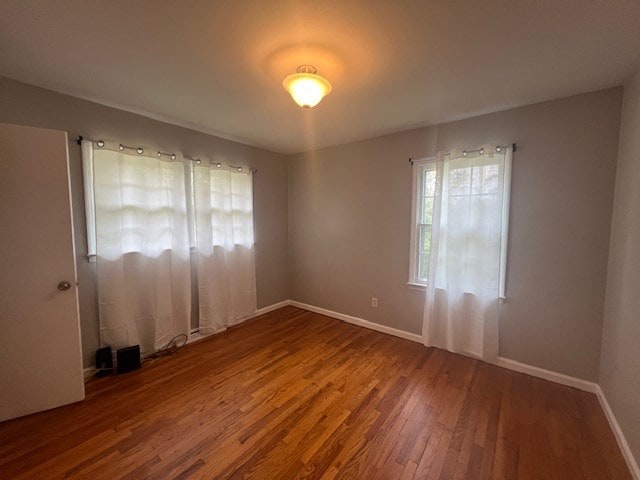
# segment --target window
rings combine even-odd
[[[89,261],[97,261],[98,296],[101,343],[117,348],[139,344],[143,354],[157,351],[178,334],[187,334],[197,327],[201,334],[211,334],[244,320],[256,311],[253,211],[252,172],[241,167],[185,158],[180,153],[170,154],[151,149],[135,148],[82,140]],[[196,312],[196,319],[189,312]]]
[[[93,142],[86,140],[82,143],[86,222],[87,226],[87,258],[95,262],[98,237],[117,248],[118,254],[137,252],[151,253],[156,257],[163,251],[172,249],[176,245],[171,233],[187,218],[188,224],[184,234],[188,239],[192,252],[196,253],[196,246],[210,250],[216,245],[230,250],[239,245],[252,249],[254,243],[253,216],[252,174],[240,167],[225,166],[207,161],[201,165],[179,157],[168,162],[158,156],[149,156],[101,147],[94,150]]]
[[[414,161],[413,166],[412,226],[411,233],[409,284],[426,285],[427,281],[430,257],[431,237],[431,232],[434,200],[436,175],[435,158],[428,158]]]
[[[505,298],[506,259],[511,169],[511,147],[499,147],[495,151],[491,148],[460,152],[456,151],[442,155],[440,178],[436,179],[436,157],[414,161],[413,166],[411,234],[409,276],[408,284],[423,287],[428,283],[431,256],[438,255],[439,262],[447,252],[463,252],[466,259],[458,274],[470,275],[496,251],[499,256],[500,298]],[[441,222],[436,231],[439,235],[440,252],[432,248],[432,225],[434,221]],[[440,201],[436,206],[436,180],[442,183]],[[439,208],[440,214],[434,219],[434,207]],[[494,236],[496,227],[500,229],[498,237]]]
[[[104,148],[94,149],[91,141],[83,141],[83,158],[85,199],[87,226],[87,246],[89,260],[95,260],[98,238],[101,242],[101,256],[113,259],[129,253],[140,253],[156,259],[165,251],[172,250],[182,251],[184,243],[188,248],[189,236],[187,225],[187,196],[185,183],[189,174],[188,165],[180,161],[164,161],[160,157]]]
[[[420,189],[416,188],[416,241],[422,241],[415,251],[418,262],[416,277],[420,282],[423,271],[421,256],[427,251],[431,260],[428,272],[423,321],[423,338],[425,345],[434,346],[485,360],[494,360],[498,354],[498,305],[505,297],[506,258],[512,146],[487,146],[471,150],[454,150],[438,155],[432,214],[429,210],[431,205],[429,175],[420,167],[417,172]],[[420,224],[432,222],[431,237],[420,237]]]
[[[222,247],[231,251],[239,245],[250,249],[254,243],[253,220],[253,212],[252,175],[236,168],[211,168],[201,165],[193,167],[193,194],[196,244],[199,252],[210,254],[214,247]]]

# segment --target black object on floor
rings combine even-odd
[[[123,373],[129,372],[141,368],[140,348],[138,344],[133,346],[124,348],[117,350],[117,363],[116,365],[118,374]]]
[[[112,373],[113,369],[113,360],[112,351],[110,347],[104,347],[96,350],[96,377],[103,377]]]

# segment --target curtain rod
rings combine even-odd
[[[132,150],[141,155],[145,152],[142,146],[135,147],[122,144],[119,144],[119,151]],[[96,143],[100,147],[104,147],[105,143],[103,140],[96,140],[79,135],[76,140],[77,145],[81,145],[83,140],[87,140]],[[157,157],[166,156],[172,160],[176,160],[176,154],[171,152],[164,152],[157,150]],[[198,158],[194,158],[187,156],[182,157],[199,165],[201,165],[202,160]],[[244,167],[231,165],[229,163],[228,167],[239,171],[243,171]],[[217,167],[215,168],[222,168],[222,164],[218,162],[213,162],[209,160],[209,164]],[[249,172],[253,174],[257,174],[259,170],[249,168]]]
[[[463,150],[461,155],[466,156],[470,153],[478,153],[483,154],[484,152],[484,148],[478,148],[480,149],[464,150]],[[498,153],[502,151],[500,150],[509,146],[507,145],[497,145],[495,148]],[[512,143],[512,151],[516,153],[517,147],[516,143]],[[408,160],[411,165],[415,164],[413,160],[410,156]]]

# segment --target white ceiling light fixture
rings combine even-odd
[[[288,91],[295,102],[304,109],[308,109],[316,105],[327,95],[332,91],[332,86],[326,79],[317,74],[317,70],[314,66],[308,65],[302,65],[297,68],[297,73],[287,76],[283,82],[283,87]]]

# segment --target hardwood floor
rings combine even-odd
[[[439,478],[602,479],[631,478],[609,426],[594,395],[352,325],[292,307],[285,307],[195,344],[132,373],[93,380],[87,386],[87,399],[83,402],[0,424],[0,479],[88,478],[97,479],[251,478],[258,479],[435,479]]]

